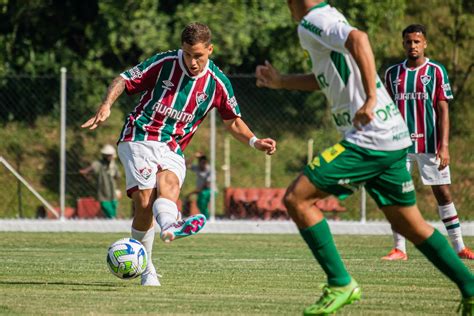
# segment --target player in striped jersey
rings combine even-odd
[[[449,166],[450,159],[448,146],[449,138],[449,118],[448,101],[453,98],[446,70],[443,65],[426,57],[424,51],[427,46],[425,26],[418,24],[413,24],[404,29],[402,33],[403,43],[407,59],[388,68],[385,75],[385,86],[397,105],[408,126],[413,144],[410,148],[407,161],[407,167],[411,173],[416,162],[423,184],[431,187],[438,204],[439,215],[446,228],[452,244],[459,257],[465,259],[474,259],[474,252],[464,245],[459,219],[451,195],[449,186],[451,182]],[[383,260],[407,260],[405,237],[394,231],[394,247],[387,256],[382,257]]]
[[[412,178],[406,167],[407,149],[411,144],[407,127],[397,108],[376,74],[374,57],[367,35],[349,25],[344,16],[324,1],[318,0],[287,0],[288,5],[294,19],[299,22],[298,31],[301,46],[310,54],[312,65],[312,74],[282,75],[269,63],[257,67],[257,85],[262,87],[307,90],[321,90],[327,97],[336,126],[344,134],[344,140],[321,152],[304,170],[287,189],[284,201],[290,215],[298,227],[303,238],[327,276],[327,283],[319,300],[304,310],[304,315],[326,315],[334,313],[344,306],[361,298],[361,289],[346,269],[335,246],[329,227],[321,211],[316,206],[317,201],[331,194],[344,198],[353,193],[360,185],[364,185],[393,227],[406,236],[425,256],[460,288],[463,298],[464,313],[471,315],[474,302],[474,276],[457,256],[444,237],[424,220],[417,206]]]
[[[127,194],[133,201],[135,212],[132,224],[132,237],[142,242],[147,251],[149,263],[141,281],[144,286],[156,286],[160,285],[151,257],[155,232],[153,217],[161,228],[161,239],[166,242],[197,233],[204,226],[206,219],[202,214],[192,216],[183,220],[176,204],[185,177],[186,169],[183,152],[199,126],[210,110],[215,108],[223,120],[225,126],[236,139],[270,155],[276,151],[276,142],[270,138],[258,139],[241,118],[240,109],[235,97],[230,81],[209,58],[214,49],[211,43],[211,31],[206,25],[199,23],[191,23],[183,30],[181,38],[181,49],[159,53],[134,67],[114,79],[105,98],[94,116],[81,126],[85,128],[95,129],[109,117],[112,104],[125,91],[129,94],[141,93],[141,98],[134,110],[127,115],[118,143],[118,153],[125,170]]]

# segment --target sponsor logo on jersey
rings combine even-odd
[[[451,90],[450,84],[448,83],[444,83],[446,84],[442,84],[441,87],[445,93],[446,92],[447,92]]]
[[[402,193],[406,193],[409,192],[414,191],[414,185],[412,180],[405,182],[402,183]]]
[[[329,87],[329,83],[328,83],[324,73],[320,73],[316,78],[317,78],[320,88],[323,89]]]
[[[422,133],[412,133],[410,136],[412,140],[414,140],[420,138],[424,138],[424,134]]]
[[[392,135],[392,140],[395,141],[399,141],[403,140],[409,136],[409,132],[407,131],[403,131],[405,132],[402,132],[395,134]]]
[[[141,70],[136,66],[129,70],[130,75],[132,80],[139,78],[142,78],[143,74]]]
[[[167,90],[172,90],[170,89],[175,86],[174,85],[171,81],[168,80],[164,80],[163,83],[162,88],[166,89]]]
[[[392,102],[382,107],[378,108],[375,112],[376,115],[383,121],[387,121],[387,120],[392,118],[393,117],[400,115],[400,113],[398,109],[393,102]]]
[[[395,96],[395,101],[402,100],[425,100],[429,99],[429,96],[427,92],[409,92],[407,93],[396,93]]]
[[[231,98],[227,100],[227,105],[229,105],[233,110],[237,105],[237,101],[234,95],[232,98],[231,96]]]
[[[318,27],[310,22],[304,19],[300,22],[300,25],[304,28],[317,35],[321,37],[322,29]]]
[[[405,123],[401,124],[398,124],[395,126],[391,128],[392,138],[392,140],[397,141],[403,140],[409,137],[409,132]]]
[[[322,158],[328,163],[329,163],[339,156],[342,153],[346,150],[345,147],[338,143],[331,147],[325,150],[321,153]]]
[[[401,79],[397,79],[393,81],[393,84],[397,85],[401,85],[399,84],[403,81]]]
[[[194,115],[183,111],[179,111],[163,104],[161,102],[157,102],[154,106],[154,110],[158,113],[167,117],[169,117],[178,121],[180,121],[188,123],[194,120]]]
[[[201,92],[197,92],[196,97],[196,101],[197,105],[201,105],[208,97],[206,93],[202,91]]]
[[[431,76],[427,75],[424,75],[420,77],[421,81],[423,85],[427,85],[431,80]]]
[[[342,112],[334,113],[332,115],[335,123],[337,127],[348,127],[352,126],[352,122],[351,120],[350,113],[346,111]]]

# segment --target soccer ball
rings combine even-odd
[[[122,279],[133,279],[140,275],[145,271],[147,264],[147,255],[144,246],[137,240],[130,238],[123,238],[113,243],[109,248],[107,254],[107,264],[112,274]]]

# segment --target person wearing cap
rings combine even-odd
[[[120,192],[117,188],[116,180],[119,178],[120,174],[115,162],[116,154],[114,146],[107,144],[102,147],[100,152],[102,156],[100,160],[93,161],[88,167],[84,168],[79,171],[82,175],[86,176],[92,173],[96,176],[97,199],[100,203],[101,209],[106,218],[115,218],[117,214],[118,200]]]

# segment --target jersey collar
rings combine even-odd
[[[208,59],[207,63],[202,72],[195,76],[194,76],[191,74],[189,72],[185,64],[184,65],[183,54],[182,49],[179,49],[178,52],[178,58],[180,67],[185,74],[193,80],[198,79],[204,76],[207,72],[209,65],[209,61]]]
[[[403,67],[408,71],[416,71],[420,69],[426,65],[429,61],[429,58],[425,57],[425,62],[421,65],[415,68],[411,68],[407,67],[407,60],[408,62],[407,58],[403,63]]]
[[[320,3],[319,4],[314,6],[309,9],[307,13],[308,13],[316,9],[324,7],[328,5],[329,4],[325,1],[324,1]]]

